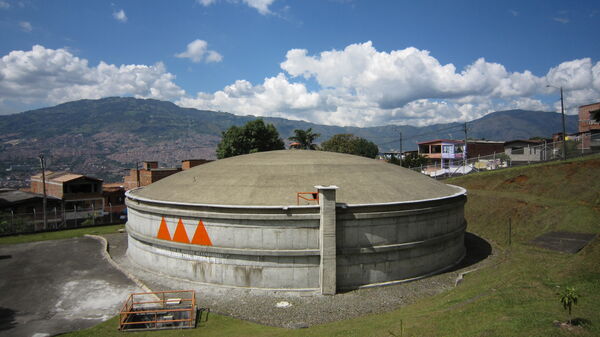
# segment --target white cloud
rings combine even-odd
[[[584,104],[600,101],[600,62],[593,64],[590,58],[585,58],[564,62],[549,70],[545,77],[545,83],[554,87],[547,88],[545,92],[553,92],[558,96],[558,87],[562,87],[564,92],[564,103],[566,111],[570,113],[576,113],[578,106]],[[556,111],[560,111],[560,102],[556,101],[554,107]]]
[[[8,2],[4,1],[0,1],[0,9],[8,9],[10,8],[10,4]]]
[[[94,67],[65,49],[49,49],[35,45],[31,51],[14,51],[0,58],[0,102],[33,102],[56,103],[83,98],[97,98],[114,95],[170,99],[182,106],[224,111],[240,115],[274,116],[334,125],[371,126],[393,124],[421,125],[472,120],[493,111],[509,109],[560,110],[558,89],[546,86],[564,87],[565,107],[570,114],[580,105],[592,103],[600,100],[600,62],[593,63],[592,59],[584,58],[563,62],[548,70],[546,74],[536,75],[529,71],[511,72],[502,65],[481,58],[460,70],[452,64],[442,64],[426,50],[411,48],[386,52],[377,50],[368,42],[348,46],[342,50],[325,51],[315,55],[308,55],[306,50],[294,49],[289,51],[281,64],[282,72],[255,84],[241,79],[215,92],[201,92],[189,97],[175,82],[175,76],[168,72],[162,63],[151,65],[114,65],[101,62]],[[221,55],[208,49],[206,41],[196,40],[189,44],[186,51],[178,55],[196,62],[218,62]],[[318,84],[312,91],[307,84]]]
[[[271,14],[269,7],[276,0],[240,0],[245,4],[252,8],[256,9],[261,15]],[[209,6],[214,4],[219,0],[197,0],[198,3],[204,6]],[[227,0],[227,2],[236,3],[241,2],[238,0]]]
[[[575,60],[562,63],[556,67],[551,68],[547,73],[546,78],[549,84],[556,86],[561,86],[566,88],[569,90],[579,90],[584,89],[593,84],[594,75],[594,71],[591,59],[587,58]],[[599,75],[597,72],[595,75]]]
[[[314,78],[322,87],[332,87],[344,89],[377,104],[384,109],[393,109],[417,99],[447,99],[469,95],[491,95],[501,97],[530,94],[537,84],[537,78],[529,72],[519,73],[510,73],[500,64],[486,62],[482,57],[459,73],[453,64],[442,65],[426,51],[410,47],[403,50],[396,50],[389,53],[376,51],[370,42],[360,44],[354,44],[347,47],[342,51],[326,51],[317,56],[308,56],[306,50],[295,49],[288,52],[286,60],[280,66],[292,76],[301,76],[305,78]]]
[[[309,93],[304,84],[298,83],[290,83],[284,74],[280,73],[275,77],[266,78],[262,84],[254,86],[246,80],[239,80],[221,90],[211,94],[207,93],[198,93],[195,98],[182,98],[177,103],[183,106],[189,106],[202,109],[226,111],[242,115],[248,115],[275,116],[298,119],[304,114],[319,108],[322,104],[318,93]]]
[[[553,20],[560,23],[565,24],[569,23],[571,21],[567,18],[563,17],[554,17]]]
[[[501,64],[488,62],[481,57],[460,71],[452,64],[442,64],[427,51],[410,47],[405,49],[386,52],[377,51],[370,42],[360,44],[352,44],[341,50],[331,50],[310,56],[306,50],[298,49],[289,50],[281,67],[286,73],[266,78],[262,84],[255,85],[247,81],[239,81],[214,93],[200,93],[194,98],[187,97],[177,101],[180,105],[205,109],[220,110],[242,115],[248,114],[302,119],[325,124],[368,126],[390,124],[402,124],[421,125],[471,120],[496,110],[516,109],[549,110],[552,106],[540,100],[540,96],[555,95],[557,91],[545,85],[564,86],[566,100],[571,108],[600,99],[600,61],[595,64],[588,58],[564,62],[549,70],[545,76],[536,76],[531,71],[510,72]],[[308,90],[305,83],[314,79],[318,85],[315,91]]]
[[[263,15],[271,13],[270,9],[269,11],[269,6],[276,0],[243,0],[243,2],[247,4],[249,6],[258,10]]]
[[[100,98],[108,96],[133,96],[143,98],[172,99],[180,97],[186,93],[174,83],[175,76],[167,72],[164,65],[160,63],[151,66],[143,65],[124,65],[118,66],[101,62],[96,66],[89,66],[87,60],[78,58],[65,49],[49,49],[39,45],[34,45],[30,51],[12,51],[0,59],[0,102],[39,103],[58,103],[85,98]]]
[[[223,58],[218,52],[210,50],[210,52],[209,50],[206,57],[206,61],[207,63],[214,62],[221,62]]]
[[[521,97],[513,100],[510,107],[512,109],[517,109],[537,111],[547,111],[551,110],[549,105],[542,102],[541,100],[528,97]]]
[[[175,55],[176,57],[181,58],[189,58],[192,62],[197,63],[201,62],[203,59],[206,63],[217,62],[222,61],[222,56],[217,52],[212,50],[208,50],[208,45],[206,41],[197,39],[188,44],[186,51]]]
[[[116,20],[124,23],[127,22],[128,18],[126,15],[125,11],[122,8],[121,10],[113,12],[113,18],[117,19]]]
[[[30,22],[25,21],[21,21],[20,23],[19,21],[19,25],[22,30],[26,32],[30,32],[34,29],[33,28]]]

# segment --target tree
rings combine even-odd
[[[501,163],[509,163],[510,161],[511,160],[509,155],[503,152],[504,153],[499,153],[495,154],[495,158],[500,160]]]
[[[407,168],[418,167],[422,166],[427,164],[428,160],[427,158],[417,153],[413,152],[411,152],[403,158],[402,162],[402,166]]]
[[[315,150],[317,145],[313,144],[314,140],[320,136],[320,134],[312,132],[312,128],[308,128],[307,130],[297,129],[293,130],[295,135],[288,138],[288,140],[300,143],[300,148],[310,150]]]
[[[560,297],[560,301],[563,306],[564,310],[568,310],[569,318],[569,324],[571,324],[572,320],[571,313],[573,304],[574,305],[576,305],[579,297],[574,287],[569,287],[567,286],[563,291],[558,294]]]
[[[352,134],[337,134],[321,144],[321,150],[326,151],[344,153],[352,154],[371,158],[375,158],[379,152],[379,150],[376,144],[363,138],[355,136]]]
[[[284,149],[284,144],[275,127],[271,124],[265,124],[261,118],[247,122],[243,127],[232,126],[226,131],[222,132],[222,139],[217,148],[217,158],[220,159],[244,154],[267,151]]]
[[[401,162],[398,156],[393,154],[392,154],[389,160],[387,160],[388,163],[396,165],[401,165]]]

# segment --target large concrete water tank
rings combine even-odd
[[[128,218],[127,229],[129,237],[128,257],[140,266],[167,275],[218,286],[297,291],[331,294],[338,290],[401,282],[438,273],[458,263],[465,255],[464,236],[466,225],[463,212],[467,194],[463,188],[441,183],[419,173],[380,161],[351,155],[318,151],[284,150],[238,156],[209,163],[178,173],[141,189],[132,190],[127,193]],[[298,192],[313,192],[320,197],[318,201],[298,200]],[[314,194],[301,194],[309,200]]]

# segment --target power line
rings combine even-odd
[[[416,139],[416,138],[425,137],[431,135],[440,134],[438,133],[442,132],[455,129],[454,132],[459,132],[463,130],[464,129],[464,125],[457,125],[451,126],[449,127],[443,128],[433,131],[426,132],[408,136],[403,137],[403,140]],[[397,142],[397,140],[393,140],[383,143],[379,143],[380,147],[381,146],[392,144]],[[467,124],[469,123],[464,123]]]

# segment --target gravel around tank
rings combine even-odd
[[[448,271],[440,274],[414,281],[389,286],[366,288],[340,293],[333,296],[321,296],[259,291],[246,289],[209,286],[156,273],[145,270],[134,264],[126,255],[127,243],[127,234],[111,234],[103,235],[109,241],[109,252],[114,260],[154,291],[171,290],[196,290],[199,308],[207,308],[216,313],[271,326],[290,328],[303,328],[318,324],[342,320],[374,313],[388,312],[412,303],[421,298],[438,294],[454,288],[464,272],[482,267],[493,262],[497,257],[491,246],[484,240],[468,232],[465,239],[468,254],[461,263]]]

